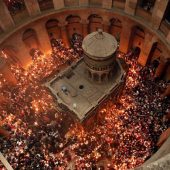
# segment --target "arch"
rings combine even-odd
[[[100,28],[101,29],[103,29],[103,25],[102,24],[103,20],[102,17],[97,14],[93,14],[88,17],[89,22],[89,26],[88,30],[89,28],[89,33],[96,31]]]
[[[39,6],[41,11],[42,11],[54,8],[53,0],[38,0]]]
[[[55,38],[56,39],[60,39],[61,37],[61,31],[59,26],[58,25],[59,21],[58,23],[58,20],[54,19],[51,19],[47,21],[45,25],[47,30],[47,32],[49,36],[50,39]]]
[[[26,30],[25,31],[23,34],[22,39],[26,46],[29,50],[33,48],[37,49],[38,47],[39,49],[39,43],[36,31],[34,29],[30,28]]]
[[[116,36],[114,37],[118,40],[116,41],[120,41],[120,37],[122,29],[122,23],[119,19],[115,18],[112,18],[110,21],[110,28],[109,32],[114,36]]]
[[[154,42],[156,43],[153,43],[152,47],[148,56],[147,64],[153,63],[151,62],[154,60],[160,58],[160,57],[162,54],[162,44],[158,42]]]
[[[105,73],[104,72],[101,76],[101,80],[102,82],[106,80],[106,78],[107,74]]]
[[[99,75],[96,73],[94,73],[93,76],[93,80],[97,82],[99,81]]]
[[[144,41],[145,37],[145,33],[144,29],[140,26],[134,26],[133,28],[132,26],[131,37],[131,41],[129,45],[130,48],[133,49],[136,47],[142,48]]]
[[[77,33],[78,34],[82,35],[82,29],[81,18],[78,16],[70,15],[66,18],[67,24],[68,22],[67,26],[67,30],[69,38],[71,39],[73,34]]]
[[[113,70],[111,70],[108,75],[108,80],[111,80],[113,76]]]

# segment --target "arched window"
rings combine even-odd
[[[77,33],[78,34],[82,35],[82,24],[80,23],[81,19],[79,16],[75,16],[71,15],[66,18],[66,19],[68,23],[67,27],[67,31],[70,39],[72,38],[73,34]]]
[[[23,35],[22,39],[25,44],[27,48],[31,50],[33,48],[38,49],[39,47],[39,43],[37,35],[35,31],[36,30],[34,30],[30,28],[26,30],[23,34]]]
[[[120,39],[120,35],[122,30],[122,24],[120,20],[115,18],[112,18],[110,21],[111,25],[110,26],[110,32],[114,37],[115,35],[115,37],[119,43]]]
[[[96,14],[93,14],[88,17],[89,23],[89,31],[90,33],[98,30],[99,29],[103,29],[102,21],[102,17],[100,17],[100,16]]]
[[[52,20],[48,20],[46,23],[46,28],[50,39],[56,38],[54,39],[60,39],[61,38],[61,34],[60,29],[58,25],[58,21],[55,19],[50,19]]]
[[[136,26],[132,28],[131,38],[131,42],[130,46],[132,47],[129,47],[134,49],[136,47],[142,48],[143,43],[145,38],[145,33],[144,29],[139,26]]]
[[[154,60],[158,60],[159,59],[160,61],[160,56],[162,55],[162,51],[163,47],[161,43],[157,42],[153,43],[153,44],[149,54],[147,63],[149,64],[153,62]]]
[[[98,82],[99,80],[99,75],[96,73],[94,73],[93,76],[94,81]]]

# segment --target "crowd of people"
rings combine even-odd
[[[90,131],[85,130],[81,125],[77,123],[66,113],[60,111],[55,100],[48,90],[41,86],[41,80],[58,70],[63,69],[62,65],[66,66],[71,64],[75,60],[81,57],[82,52],[81,45],[82,38],[78,35],[74,35],[72,40],[73,48],[66,49],[61,40],[52,39],[52,44],[53,50],[51,56],[46,57],[43,55],[33,56],[33,63],[26,71],[18,66],[12,66],[12,71],[16,78],[18,84],[14,85],[9,84],[1,74],[0,80],[0,92],[4,99],[0,104],[0,124],[9,134],[0,137],[0,150],[11,165],[15,169],[23,170],[27,169],[34,170],[63,170],[67,169],[88,170],[93,169],[126,170],[140,165],[154,153],[158,148],[156,144],[161,133],[169,127],[169,122],[163,121],[163,116],[170,111],[170,102],[168,98],[162,98],[161,95],[166,88],[166,83],[162,80],[154,79],[155,66],[153,65],[142,67],[138,64],[136,58],[132,55],[117,55],[124,59],[129,67],[125,86],[122,94],[117,102],[113,101],[112,97],[108,98],[104,103],[100,105],[96,111],[98,115],[102,115]],[[35,52],[35,55],[41,53]]]

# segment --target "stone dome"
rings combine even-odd
[[[86,55],[90,56],[95,59],[101,59],[109,57],[114,54],[115,50],[116,51],[118,44],[117,46],[117,41],[113,35],[112,37],[112,35],[102,31],[101,29],[97,30],[99,31],[93,32],[85,37],[83,41],[82,46],[83,50]]]

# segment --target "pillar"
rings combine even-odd
[[[154,8],[152,14],[151,24],[154,29],[158,29],[160,25],[164,15],[168,2],[168,0],[159,0],[155,1],[155,3]]]
[[[135,13],[137,5],[138,0],[126,0],[125,7],[125,12],[130,15],[135,15]]]
[[[61,37],[63,41],[63,42],[68,49],[71,45],[70,44],[70,42],[68,36],[68,34],[66,26],[66,22],[64,23],[59,23],[59,24],[61,31]]]
[[[21,63],[24,69],[25,68],[32,62],[32,59],[29,53],[29,51],[23,42],[22,37],[18,35],[15,39],[16,43],[13,43],[13,45],[17,50],[19,46],[19,51],[18,49],[17,54],[19,56],[17,56]]]
[[[51,45],[50,41],[49,36],[45,27],[45,25],[37,23],[39,24],[35,25],[34,25],[33,29],[36,30],[36,31],[38,38],[40,46],[41,49],[44,54],[48,54],[51,53]]]
[[[110,29],[110,22],[108,21],[109,22],[105,21],[107,22],[103,22],[103,31],[109,33]]]
[[[64,0],[53,0],[54,7],[56,10],[61,9],[65,7]]]
[[[163,72],[164,72],[166,65],[166,61],[165,61],[161,59],[160,63],[157,68],[155,72],[154,78],[155,77],[161,77]]]
[[[155,37],[149,33],[146,33],[143,45],[141,51],[140,56],[139,54],[138,62],[143,66],[145,66],[147,63],[150,52],[154,43],[155,41],[156,43],[156,37]]]
[[[79,6],[88,6],[89,4],[89,0],[79,0]]]
[[[0,3],[0,24],[3,30],[8,30],[8,29],[13,27],[15,25],[10,13],[6,5],[3,1],[4,0],[1,0]]]
[[[39,6],[38,0],[31,0],[27,1],[29,0],[24,0],[26,7],[30,16],[35,16],[41,13]]]
[[[102,7],[107,9],[111,9],[112,7],[112,0],[102,0]]]
[[[127,20],[123,22],[122,25],[122,29],[120,37],[120,44],[119,48],[121,52],[126,53],[128,52],[131,39],[132,25],[132,24],[127,21],[129,20]]]

